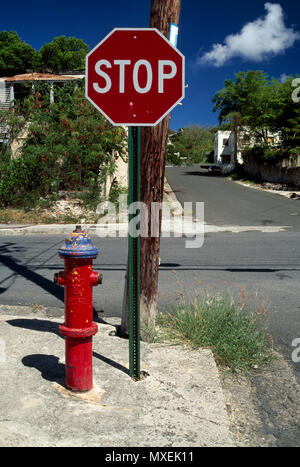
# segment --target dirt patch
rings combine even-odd
[[[77,198],[70,198],[66,197],[65,199],[59,199],[50,206],[44,206],[46,207],[39,206],[28,210],[13,208],[0,208],[0,223],[5,224],[49,224],[53,223],[57,224],[64,223],[96,223],[100,216],[92,210],[88,209],[82,200]]]
[[[281,355],[277,354],[278,359],[268,368],[248,378],[234,375],[225,371],[220,372],[222,386],[227,410],[231,424],[230,429],[238,446],[251,447],[300,447],[300,391],[292,369]]]

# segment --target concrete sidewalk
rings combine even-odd
[[[92,391],[83,394],[73,393],[65,388],[65,360],[63,339],[58,333],[58,325],[64,321],[61,317],[49,317],[42,311],[35,312],[29,307],[6,307],[2,304],[0,322],[0,366],[1,370],[0,389],[0,446],[22,447],[27,446],[58,446],[162,447],[233,446],[227,414],[217,368],[211,350],[194,351],[186,348],[157,343],[151,344],[141,342],[141,369],[146,372],[146,377],[137,383],[132,380],[128,372],[128,340],[114,336],[118,318],[107,319],[106,323],[98,323],[99,331],[93,339],[93,361],[94,387]]]

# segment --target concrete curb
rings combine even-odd
[[[75,229],[76,224],[50,224],[28,225],[23,226],[16,225],[12,225],[8,227],[2,224],[0,227],[0,236],[9,235],[15,235],[38,234],[63,234],[61,235],[67,234]],[[88,231],[90,232],[96,228],[96,225],[92,224],[81,225]]]
[[[255,231],[270,233],[275,233],[287,230],[293,228],[290,226],[249,226],[213,225],[204,223],[196,219],[179,217],[169,220],[163,220],[162,227],[162,237],[177,236],[185,236],[204,235],[208,233],[230,232],[237,233]],[[76,224],[42,224],[40,225],[5,228],[0,226],[0,236],[25,235],[61,235],[65,237],[75,230]],[[128,223],[123,223],[119,224],[113,223],[105,224],[82,224],[82,228],[91,235],[96,235],[100,237],[126,237],[128,233]]]
[[[169,184],[166,178],[165,177],[164,186],[164,197],[167,202],[172,210],[175,217],[178,216],[182,216],[183,214],[183,209],[175,194]]]
[[[261,186],[257,184],[251,184],[239,181],[240,180],[232,180],[230,177],[229,180],[233,181],[233,182],[249,188],[255,189],[263,192],[268,193],[279,195],[289,199],[297,200],[300,198],[294,198],[296,199],[291,198],[291,195],[295,194],[300,197],[300,191],[298,190],[289,190],[291,191],[280,190],[268,189]]]

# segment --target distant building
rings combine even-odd
[[[214,161],[216,165],[224,165],[229,164],[235,161],[235,155],[236,147],[235,149],[236,141],[236,136],[234,131],[220,131],[220,130],[216,132],[214,142]]]
[[[236,141],[236,131],[222,131],[220,130],[215,133],[214,146],[214,164],[223,168],[223,170],[228,171],[234,169],[236,164],[243,164],[243,149],[247,146],[253,147],[256,144],[262,144],[262,138],[249,137],[249,132],[245,128],[240,130],[238,140]],[[279,145],[281,141],[280,135],[279,133],[273,134],[269,131],[267,138],[268,144],[275,146]]]

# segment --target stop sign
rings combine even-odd
[[[184,97],[184,56],[156,29],[133,29],[115,28],[86,56],[86,97],[112,124],[130,126],[154,126],[166,116]]]

